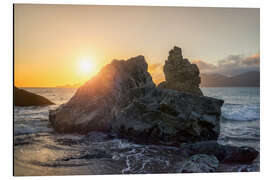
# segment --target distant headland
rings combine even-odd
[[[241,74],[230,77],[228,77],[224,75],[216,73],[217,74],[202,74],[200,75],[201,79],[201,82],[200,87],[259,87],[260,85],[260,72],[258,71],[250,71]]]

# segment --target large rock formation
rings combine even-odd
[[[42,96],[38,95],[35,94],[22,89],[20,89],[16,87],[14,87],[14,105],[17,106],[44,106],[51,105],[55,104],[46,98]]]
[[[196,64],[191,64],[188,60],[188,59],[183,58],[181,48],[177,47],[174,47],[169,53],[168,60],[165,61],[165,65],[163,67],[164,72],[166,81],[162,82],[158,85],[158,87],[176,90],[178,91],[190,93],[197,95],[202,96],[203,94],[199,87],[201,80],[199,76],[199,70]]]
[[[169,144],[175,143],[201,141],[208,140],[215,140],[219,137],[221,108],[224,101],[208,97],[198,96],[168,89],[156,88],[149,73],[147,71],[147,64],[143,56],[139,56],[125,61],[121,61],[115,60],[103,68],[96,76],[80,87],[76,93],[68,103],[63,105],[56,110],[50,112],[50,122],[57,132],[67,132],[86,133],[90,131],[112,131],[124,137],[141,142]]]
[[[190,90],[180,91],[156,87],[150,75],[147,71],[148,66],[143,56],[139,56],[126,60],[115,60],[111,63],[105,66],[97,75],[80,87],[70,101],[62,105],[58,109],[50,111],[49,119],[53,127],[57,132],[64,133],[87,133],[91,131],[110,131],[114,132],[119,136],[141,143],[173,145],[179,147],[179,153],[191,156],[198,154],[205,154],[210,156],[214,156],[222,163],[250,163],[257,157],[258,152],[252,148],[226,146],[218,144],[217,141],[220,131],[220,125],[221,107],[224,101],[218,99],[197,95],[201,95],[194,85]],[[194,82],[199,73],[194,65],[187,65],[187,70],[182,69],[179,74],[180,78],[186,77],[190,81]],[[175,48],[170,54],[170,61],[181,59],[181,54],[179,48]],[[216,167],[218,163],[214,162],[214,168],[207,167],[208,171],[213,171]],[[207,156],[203,156],[202,164],[208,163]],[[180,63],[188,64],[183,58]],[[196,165],[194,172],[202,170],[196,169]],[[170,73],[169,74],[167,79],[171,79]],[[196,159],[202,159],[199,155]]]

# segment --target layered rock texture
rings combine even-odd
[[[200,74],[199,70],[196,64],[191,64],[188,59],[182,57],[182,49],[178,47],[174,47],[169,53],[168,59],[165,62],[165,66],[164,64],[163,69],[165,76],[165,80],[167,81],[161,82],[157,87],[171,89],[183,92],[190,93],[197,95],[202,96],[203,94],[199,87],[199,85],[201,81],[199,74]]]
[[[14,87],[14,105],[17,106],[45,106],[52,105],[55,104],[46,98],[42,96],[29,92],[25,90]]]
[[[219,120],[221,113],[220,109],[224,101],[208,97],[201,97],[194,95],[182,93],[167,89],[143,87],[136,89],[132,89],[129,95],[130,103],[125,105],[122,109],[115,114],[115,116],[110,123],[113,131],[136,142],[151,143],[158,143],[170,145],[174,143],[191,142],[209,140],[215,140],[218,138],[220,130]]]

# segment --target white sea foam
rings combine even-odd
[[[233,104],[224,104],[224,106],[222,108],[222,113],[223,117],[224,117],[229,120],[247,121],[254,120],[259,120],[260,114],[260,109],[259,104],[255,105],[253,104],[249,105]]]

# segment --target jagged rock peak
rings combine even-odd
[[[169,52],[168,60],[170,60],[168,61],[177,59],[182,60],[183,58],[182,53],[182,49],[176,46],[174,46],[174,48],[169,51]]]
[[[169,51],[168,61],[167,59],[165,62],[165,66],[164,64],[163,69],[165,77],[165,81],[159,84],[158,87],[163,88],[171,89],[179,91],[193,94],[201,96],[203,95],[199,87],[199,85],[201,81],[199,74],[200,73],[198,68],[196,64],[191,64],[188,59],[184,58],[183,57],[181,48],[175,46],[172,50]]]

